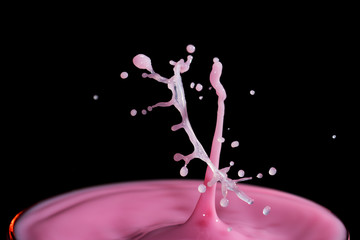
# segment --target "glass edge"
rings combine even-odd
[[[5,239],[10,240],[16,240],[14,231],[14,227],[16,222],[21,215],[25,210],[23,210],[21,211],[15,215],[15,216],[11,221],[9,225],[8,233],[7,234],[7,238]]]

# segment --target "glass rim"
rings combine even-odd
[[[16,240],[15,235],[14,228],[15,224],[19,218],[26,210],[23,210],[21,211],[15,215],[15,216],[11,221],[9,227],[8,233],[7,240]]]

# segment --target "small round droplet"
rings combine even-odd
[[[136,109],[132,109],[130,112],[131,117],[132,116],[136,116],[137,112],[137,110]]]
[[[180,171],[180,175],[183,177],[187,176],[188,172],[188,168],[185,166],[183,166]]]
[[[152,111],[153,107],[152,109],[152,106],[148,106],[147,109],[149,112]]]
[[[188,53],[194,53],[195,51],[195,46],[191,44],[187,45],[186,49]]]
[[[254,95],[255,94],[255,90],[250,90],[250,95]]]
[[[239,170],[238,173],[239,178],[240,177],[244,177],[245,173],[245,171],[243,170]]]
[[[126,79],[128,77],[128,73],[126,72],[122,72],[120,75],[120,76],[122,79]]]
[[[267,207],[264,207],[263,211],[263,215],[265,215],[265,216],[269,214],[271,210],[271,207],[269,206],[265,206]]]
[[[225,138],[221,137],[216,140],[221,143],[225,142]]]
[[[142,115],[146,115],[147,113],[148,112],[144,109],[141,111]]]
[[[198,92],[202,91],[203,87],[203,85],[199,83],[198,83],[195,88]]]
[[[223,207],[227,207],[229,203],[229,200],[225,198],[222,198],[220,201],[220,205]]]
[[[263,176],[263,174],[262,173],[258,173],[257,176],[257,178],[261,179]]]
[[[98,100],[99,98],[99,96],[95,94],[94,96],[93,94],[93,100]]]
[[[232,161],[230,161],[230,166],[234,166],[234,162]]]
[[[231,147],[234,148],[239,146],[239,141],[234,141],[231,143]]]
[[[195,83],[193,82],[190,83],[190,88],[193,89],[195,87]]]
[[[199,100],[202,100],[203,98],[203,96],[199,96]]]
[[[201,193],[205,193],[206,191],[206,186],[204,184],[200,184],[198,187],[198,191]]]
[[[269,175],[273,176],[277,173],[277,169],[273,167],[272,166],[269,170]]]
[[[336,135],[334,135],[336,134],[332,135],[332,139],[336,139]]]

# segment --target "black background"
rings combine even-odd
[[[353,224],[351,214],[357,207],[351,203],[356,191],[356,161],[360,159],[355,153],[355,114],[358,108],[355,104],[356,92],[354,33],[350,26],[352,19],[332,13],[326,16],[309,13],[283,17],[263,17],[257,15],[247,18],[230,18],[218,22],[216,13],[208,19],[196,18],[192,11],[187,15],[155,18],[150,14],[134,23],[131,18],[109,19],[92,14],[69,20],[67,14],[60,14],[54,19],[47,15],[31,16],[10,25],[6,37],[1,93],[2,124],[1,128],[2,190],[5,203],[1,204],[2,228],[5,232],[12,217],[18,212],[44,199],[79,188],[109,183],[135,180],[180,178],[179,171],[182,165],[172,160],[174,153],[191,153],[192,147],[183,130],[172,132],[170,127],[180,121],[180,116],[173,107],[156,109],[144,116],[139,112],[150,105],[171,99],[166,85],[141,77],[142,71],[132,66],[132,57],[141,52],[151,57],[155,70],[167,78],[173,73],[168,61],[187,57],[186,44],[194,44],[196,49],[190,70],[183,77],[190,120],[194,130],[209,154],[216,118],[216,96],[208,81],[213,57],[218,57],[224,66],[221,80],[227,92],[223,147],[221,167],[227,166],[230,160],[236,162],[229,175],[235,178],[238,169],[244,169],[247,176],[255,177],[258,172],[264,173],[264,179],[254,179],[248,183],[278,189],[308,198],[328,208],[338,216],[351,231]],[[189,178],[203,178],[206,166],[199,160],[193,160],[189,165]],[[201,83],[205,88],[200,92],[190,88],[190,82]],[[279,172],[272,177],[265,173],[274,165]],[[232,149],[229,143],[238,139],[240,147]],[[123,70],[130,74],[125,80],[118,77]],[[131,117],[129,111],[134,108],[138,110],[137,116]],[[255,89],[254,97],[248,92]],[[197,98],[204,95],[203,101]]]

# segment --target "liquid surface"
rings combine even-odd
[[[150,181],[108,185],[80,190],[59,196],[40,203],[21,215],[15,226],[16,240],[121,240],[140,239],[147,233],[159,228],[181,224],[187,220],[194,209],[200,194],[197,187],[204,182],[192,180],[174,180],[170,181]],[[212,223],[214,231],[194,232],[190,229],[182,230],[180,226],[178,234],[170,239],[175,240],[183,239],[182,232],[186,235],[190,232],[194,239],[222,239],[223,235],[234,233],[235,239],[300,240],[333,240],[346,239],[346,230],[342,223],[328,210],[310,201],[284,192],[241,184],[242,189],[256,198],[255,202],[250,206],[242,201],[236,201],[236,195],[231,193],[228,197],[231,202],[226,208],[216,205],[218,217],[230,227],[223,231],[216,230],[217,224],[221,224],[221,221]],[[221,190],[218,186],[216,194],[218,201],[222,198]],[[204,213],[204,218],[209,217]],[[268,206],[272,206],[270,212]],[[263,215],[264,210],[267,216]]]

